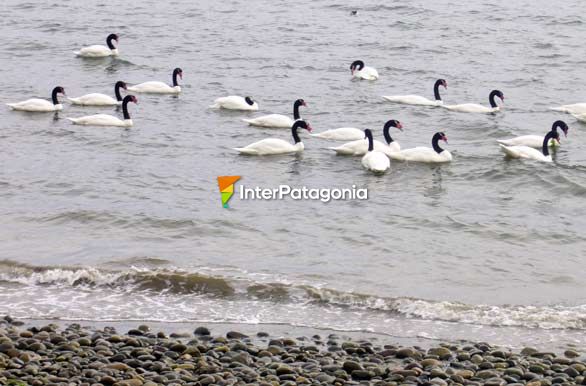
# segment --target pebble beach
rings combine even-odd
[[[304,336],[294,338],[274,336],[264,331],[251,335],[232,330],[217,336],[209,327],[194,326],[192,333],[167,333],[153,329],[145,324],[121,332],[113,327],[93,328],[74,323],[57,325],[53,323],[29,325],[7,316],[0,320],[0,385],[89,385],[145,386],[166,385],[229,386],[234,385],[283,386],[304,385],[365,385],[396,386],[401,385],[538,386],[586,384],[586,357],[571,348],[562,352],[546,352],[529,347],[518,350],[505,349],[485,343],[440,343],[430,347],[396,345],[390,342],[348,338],[335,334]]]

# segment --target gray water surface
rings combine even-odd
[[[586,291],[582,283],[586,224],[586,128],[571,116],[547,110],[552,106],[586,101],[583,46],[586,24],[579,1],[456,2],[448,1],[343,2],[325,1],[274,2],[255,0],[224,2],[107,1],[91,5],[73,1],[5,2],[0,7],[2,88],[0,98],[4,103],[49,96],[54,85],[64,86],[69,97],[94,92],[112,94],[114,82],[170,81],[173,67],[184,68],[183,92],[179,97],[138,95],[139,105],[129,107],[135,126],[129,129],[72,126],[64,117],[99,113],[122,114],[112,108],[76,107],[67,104],[61,113],[32,114],[0,109],[0,312],[30,318],[277,323],[440,339],[492,339],[505,344],[586,345]],[[249,128],[241,119],[272,113],[291,114],[293,100],[303,97],[309,106],[300,111],[317,132],[338,127],[372,128],[379,139],[387,119],[400,119],[405,131],[391,133],[403,148],[429,145],[434,131],[446,131],[454,161],[443,166],[393,162],[391,172],[377,177],[362,169],[359,158],[335,156],[324,148],[341,144],[302,136],[306,149],[301,156],[243,157],[230,149],[272,136],[290,140],[289,130]],[[268,202],[231,200],[231,210],[221,208],[216,176],[239,175],[247,186],[368,187],[369,201],[310,202],[289,200]],[[494,140],[523,134],[545,134],[556,119],[564,119],[571,127],[551,165],[504,159]],[[381,95],[418,94],[433,98],[432,85],[437,78],[446,78],[449,88],[441,93],[446,104],[474,102],[487,105],[490,90],[501,89],[506,97],[503,111],[493,115],[455,113],[440,108],[394,105],[383,101]],[[120,57],[91,60],[76,58],[72,52],[84,45],[102,44],[111,31],[120,34]],[[208,110],[215,97],[231,95],[251,95],[261,105],[258,113]],[[352,82],[348,65],[358,58],[381,73],[377,82]]]

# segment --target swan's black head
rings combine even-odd
[[[352,16],[356,16],[358,14],[358,10],[352,10],[351,13]]]
[[[133,95],[126,95],[123,101],[124,104],[130,103],[128,102],[134,102],[132,103],[138,104],[138,99]]]
[[[291,128],[295,131],[300,128],[305,129],[309,132],[310,132],[314,129],[310,126],[310,124],[303,120],[296,120]]]
[[[447,81],[444,79],[439,79],[436,81],[436,85],[439,86],[441,85],[442,86],[446,89],[447,89]]]
[[[247,96],[244,98],[247,104],[251,106],[254,105],[254,101],[251,97]]]
[[[127,84],[125,82],[121,81],[117,81],[115,85],[115,89],[122,88],[126,90],[127,90]]]
[[[352,74],[356,71],[359,71],[363,69],[364,67],[364,62],[360,60],[357,60],[353,62],[350,67]]]
[[[496,108],[498,106],[495,101],[494,98],[496,97],[500,98],[504,103],[504,94],[499,90],[492,90],[489,96],[489,101],[492,108]]]
[[[55,94],[60,94],[65,95],[65,91],[63,87],[59,86],[58,86],[54,88],[52,93]]]
[[[107,38],[107,44],[110,49],[114,49],[117,48],[113,45],[112,40],[116,40],[114,41],[118,42],[118,35],[116,34],[109,34]]]
[[[389,120],[385,125],[385,127],[394,127],[400,130],[401,131],[403,131],[403,127],[401,123],[402,122],[400,122],[396,120]]]
[[[436,142],[436,143],[441,140],[442,142],[443,140],[446,144],[448,143],[448,139],[445,133],[441,132],[437,132],[434,136],[432,140],[432,142]]]
[[[564,133],[564,135],[566,138],[569,130],[569,128],[565,122],[560,120],[558,120],[554,122],[552,126],[552,130],[557,130],[558,128],[562,130]]]
[[[182,76],[183,72],[181,68],[175,68],[173,72],[173,75],[174,77],[179,76],[182,80]]]
[[[307,106],[305,101],[303,100],[305,99],[299,99],[295,101],[295,105],[300,106]]]

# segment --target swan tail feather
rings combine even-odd
[[[209,105],[209,109],[210,108],[214,109],[219,108],[221,107],[219,103],[215,103],[211,105]]]
[[[510,141],[506,140],[496,140],[499,144],[500,145],[504,145],[508,146],[511,145]]]
[[[564,112],[568,112],[568,111],[565,107],[561,106],[557,107],[550,107],[549,109],[553,111]]]

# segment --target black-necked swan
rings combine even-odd
[[[36,98],[29,99],[21,102],[7,104],[11,109],[20,111],[37,112],[50,112],[62,110],[63,108],[62,104],[59,101],[57,95],[60,94],[65,95],[64,87],[58,86],[52,90],[52,101]]]
[[[379,78],[378,72],[375,68],[371,67],[365,66],[363,60],[355,60],[350,66],[352,76],[354,79],[375,80]]]
[[[361,162],[364,168],[365,168],[376,173],[382,173],[390,168],[390,161],[386,154],[382,152],[375,150],[374,146],[372,133],[370,129],[364,129],[365,139],[367,139],[368,143],[367,153],[363,156]]]
[[[105,126],[128,127],[132,126],[133,122],[128,111],[128,102],[139,103],[136,97],[132,95],[127,95],[123,100],[122,107],[124,120],[122,120],[117,117],[111,115],[105,114],[100,114],[85,116],[78,118],[66,118],[75,124],[79,125],[96,126]]]
[[[551,140],[560,141],[559,133],[555,130],[551,130],[551,131],[547,133],[543,139],[542,143],[542,147],[541,151],[529,146],[507,146],[500,144],[499,145],[501,149],[505,154],[507,156],[513,158],[519,158],[535,160],[548,163],[553,162],[550,154],[549,153],[549,141]]]
[[[390,102],[402,104],[416,105],[427,106],[438,106],[443,104],[438,87],[442,86],[447,90],[447,81],[444,79],[438,79],[434,85],[434,96],[435,100],[431,100],[425,97],[417,95],[404,95],[382,96],[382,98]]]
[[[390,120],[385,123],[383,130],[383,133],[386,143],[376,140],[374,140],[374,149],[384,153],[389,156],[391,152],[396,152],[401,150],[399,143],[393,140],[389,132],[390,128],[394,127],[402,131],[402,124],[396,120]],[[346,143],[337,147],[329,147],[328,149],[335,151],[337,154],[346,155],[355,155],[353,156],[364,155],[368,150],[368,141],[365,139],[361,139]]]
[[[93,93],[84,95],[80,97],[74,98],[67,98],[71,103],[75,105],[90,106],[110,106],[121,105],[123,100],[120,90],[121,88],[126,90],[127,86],[125,82],[121,81],[117,81],[114,87],[115,99],[108,95],[99,93]]]
[[[301,128],[305,129],[311,133],[312,128],[309,124],[302,120],[299,120],[294,122],[291,128],[291,131],[294,142],[294,144],[284,140],[275,138],[268,138],[253,143],[242,148],[233,148],[242,154],[251,155],[271,155],[295,153],[301,152],[304,150],[304,146],[299,137],[297,130]]]
[[[574,104],[564,105],[558,107],[554,107],[550,108],[551,110],[556,111],[563,112],[571,114],[576,115],[586,114],[586,103],[578,103]]]
[[[467,104],[449,105],[442,105],[447,109],[452,111],[472,113],[493,113],[499,111],[500,109],[495,100],[495,97],[499,97],[504,103],[504,95],[501,91],[497,90],[493,90],[489,95],[490,108],[479,104],[475,104],[471,103]]]
[[[507,146],[528,146],[534,148],[541,149],[544,137],[545,136],[533,135],[525,135],[506,140],[497,140],[498,143]],[[552,126],[551,131],[557,131],[558,128],[564,132],[564,136],[568,137],[567,136],[569,129],[566,123],[560,120],[554,122]],[[560,143],[558,141],[551,139],[548,146],[559,146]]]
[[[109,34],[106,40],[108,46],[98,45],[94,45],[82,48],[78,51],[74,53],[78,56],[89,58],[98,58],[112,56],[119,56],[118,48],[114,45],[112,41],[114,40],[118,43],[119,38],[117,34]]]
[[[398,152],[394,152],[390,154],[390,158],[395,160],[428,163],[440,163],[452,161],[452,156],[449,151],[441,148],[438,143],[441,140],[447,143],[448,142],[447,137],[444,132],[436,132],[432,138],[432,148],[424,147],[418,147],[402,150]]]
[[[177,77],[182,78],[183,73],[181,68],[174,68],[172,75],[172,86],[160,81],[150,81],[142,83],[132,86],[128,87],[129,91],[141,93],[164,94],[177,94],[181,92],[181,88],[178,83]]]
[[[258,103],[249,96],[244,97],[232,95],[232,96],[221,97],[214,100],[214,104],[208,107],[212,108],[216,108],[234,110],[255,111],[259,109]]]
[[[293,105],[293,119],[285,115],[277,114],[272,114],[259,117],[251,119],[243,119],[243,121],[253,126],[273,128],[291,128],[294,122],[301,119],[299,111],[299,106],[307,106],[303,99],[297,99]]]

